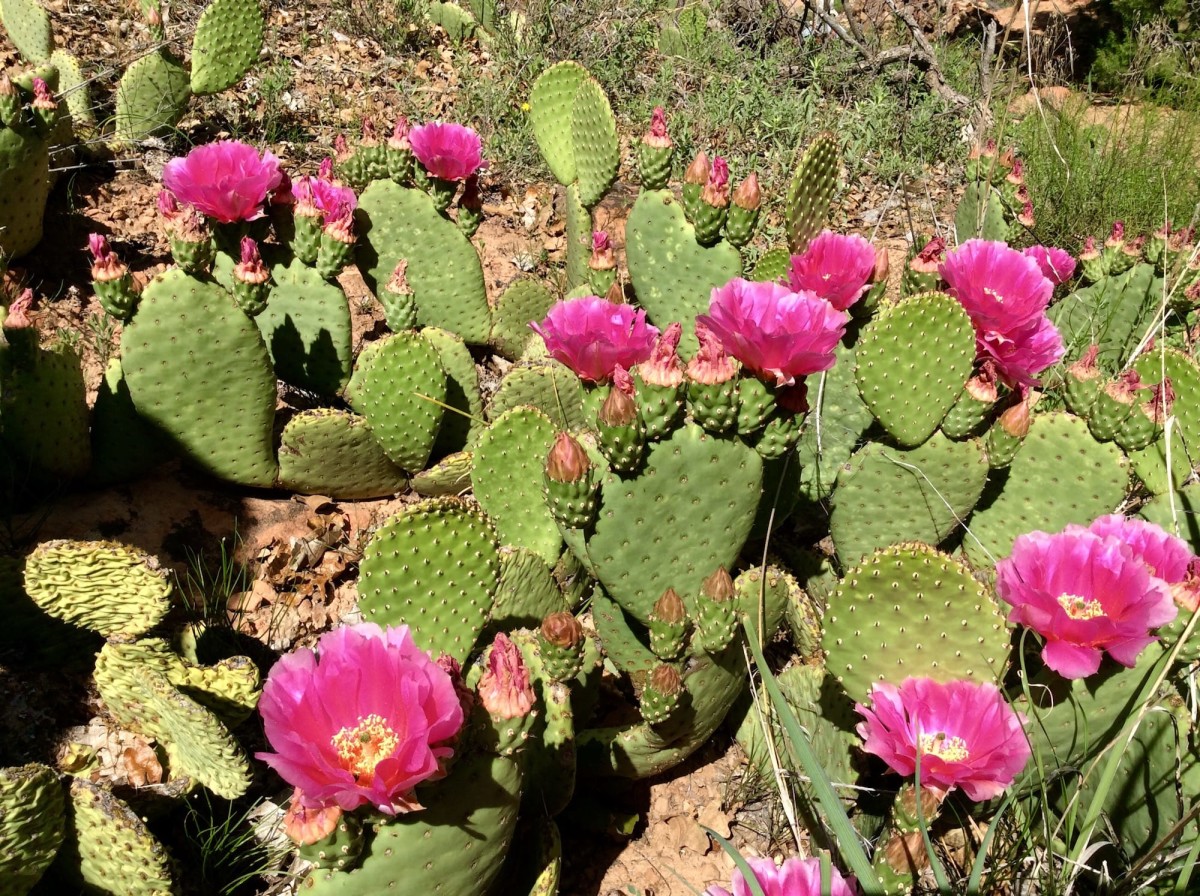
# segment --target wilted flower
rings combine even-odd
[[[730,198],[729,179],[729,171],[727,162],[722,156],[716,156],[713,160],[707,179],[701,194],[702,200],[709,205],[719,208],[727,206]]]
[[[672,147],[672,142],[668,134],[664,107],[658,106],[653,109],[649,131],[643,136],[642,141],[647,146],[658,149],[664,149]]]
[[[1066,678],[1082,678],[1097,672],[1104,652],[1130,668],[1143,648],[1156,639],[1148,632],[1173,620],[1177,612],[1166,582],[1152,575],[1149,565],[1133,548],[1112,537],[1074,527],[1055,535],[1037,531],[1016,538],[1010,556],[997,564],[996,590],[1000,598],[1013,607],[1007,619],[1033,629],[1047,640],[1041,656],[1049,667]],[[1155,544],[1154,539],[1146,539],[1147,548]]]
[[[989,800],[1004,791],[1022,770],[1031,754],[1021,717],[1009,706],[995,684],[964,681],[938,682],[931,679],[909,677],[898,687],[889,683],[875,683],[870,692],[871,708],[859,704],[854,708],[864,719],[855,729],[865,741],[863,750],[883,759],[892,770],[904,776],[914,776],[920,756],[920,785],[941,797],[958,787],[973,801]]]
[[[1056,286],[1066,282],[1073,276],[1076,266],[1076,261],[1069,253],[1062,249],[1040,245],[1035,245],[1022,250],[1022,254],[1034,260],[1037,264],[1042,274]]]
[[[611,270],[616,267],[615,255],[610,237],[606,231],[594,231],[592,235],[592,253],[589,260],[589,267],[594,270]]]
[[[646,322],[645,311],[625,304],[613,303],[594,295],[556,303],[541,323],[530,323],[531,328],[541,335],[551,356],[568,366],[581,378],[596,383],[608,382],[617,366],[628,368],[649,358],[659,330]]]
[[[908,265],[913,271],[921,273],[936,273],[946,256],[946,240],[941,237],[934,237],[909,261]]]
[[[270,273],[262,259],[256,242],[251,237],[243,237],[240,243],[240,262],[234,266],[234,276],[243,283],[264,285],[270,278]]]
[[[405,116],[400,116],[395,121],[392,134],[388,138],[387,144],[390,149],[401,151],[408,151],[411,149],[408,138],[410,129],[409,122]]]
[[[792,290],[798,292],[807,290],[828,301],[839,311],[846,311],[869,289],[876,270],[876,253],[871,244],[861,236],[835,234],[827,229],[811,240],[802,254],[792,256],[788,283]]]
[[[300,846],[315,844],[328,837],[336,830],[344,811],[338,806],[308,807],[304,805],[302,792],[297,788],[293,794],[283,820],[282,827],[287,836]]]
[[[128,269],[119,259],[111,249],[106,237],[102,234],[92,233],[88,238],[90,251],[93,256],[93,261],[91,273],[93,280],[104,282],[117,280],[123,277],[128,273]]]
[[[164,186],[182,203],[190,204],[209,217],[221,223],[252,220],[264,216],[263,206],[269,194],[280,186],[283,177],[277,158],[268,151],[261,153],[253,147],[237,141],[219,141],[195,147],[186,157],[173,159],[166,164],[162,177]]]
[[[805,859],[790,858],[777,868],[771,859],[747,857],[746,861],[765,896],[820,896],[824,892],[822,882],[821,859],[814,857]],[[843,877],[837,869],[830,867],[828,896],[854,896],[859,891],[854,877]],[[734,870],[731,882],[732,892],[715,885],[705,890],[705,896],[752,896],[752,891],[740,870]]]
[[[483,165],[481,139],[476,131],[471,128],[452,123],[434,122],[410,129],[407,135],[413,154],[433,177],[448,181],[463,181]]]
[[[791,385],[800,377],[830,369],[834,363],[834,349],[845,332],[848,315],[810,291],[795,292],[778,283],[747,281],[739,278],[712,290],[709,314],[697,316],[697,325],[704,325],[718,337],[728,351],[758,376],[776,385]]]
[[[320,638],[316,652],[302,647],[278,660],[268,676],[259,705],[267,739],[276,752],[256,754],[302,793],[302,805],[313,808],[337,805],[347,812],[367,803],[388,815],[419,808],[412,788],[433,776],[454,751],[450,744],[463,726],[463,712],[450,677],[414,644],[407,626],[382,628],[369,622],[330,631]]]
[[[34,98],[31,104],[31,108],[43,111],[52,111],[57,108],[57,104],[45,80],[38,77],[32,78],[32,85]]]
[[[3,328],[8,329],[25,329],[33,326],[32,321],[28,316],[34,301],[34,294],[31,288],[25,288],[19,296],[10,303],[3,321]]]
[[[479,699],[490,715],[498,719],[512,719],[526,716],[533,707],[535,697],[531,683],[529,671],[516,644],[505,633],[497,633],[487,660],[487,666],[480,679],[478,687]]]
[[[638,366],[637,371],[644,383],[662,387],[674,387],[680,385],[684,378],[684,365],[676,352],[682,335],[682,324],[673,321],[660,335],[654,345],[649,358]]]
[[[734,379],[738,372],[738,361],[728,352],[723,341],[705,322],[698,318],[694,328],[698,343],[698,349],[685,367],[686,378],[695,383],[707,385],[718,385]]]

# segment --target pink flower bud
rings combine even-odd
[[[997,145],[995,139],[988,139],[984,144],[981,153],[981,158],[994,158],[997,153]]]
[[[28,316],[34,301],[34,295],[32,289],[26,288],[18,297],[10,303],[3,324],[4,329],[24,329],[33,326],[32,321]]]
[[[700,151],[686,170],[684,176],[684,183],[696,185],[705,185],[709,179],[710,169],[709,161],[707,155],[702,151]]]
[[[656,106],[652,113],[652,118],[649,131],[643,136],[642,141],[647,146],[658,149],[668,148],[673,145],[667,131],[665,112],[662,106]]]
[[[363,119],[361,126],[361,143],[365,146],[375,146],[379,144],[378,134],[374,122],[369,116]]]
[[[1020,400],[1014,405],[1006,409],[1000,416],[998,422],[1002,429],[1010,436],[1017,439],[1023,439],[1028,433],[1031,422],[1031,411],[1041,397],[1041,393],[1031,389],[1020,387]]]
[[[120,261],[112,251],[106,238],[102,234],[94,233],[88,236],[90,250],[93,256],[93,262],[91,270],[92,279],[101,282],[117,281],[128,273],[128,268]]]
[[[157,208],[161,216],[168,222],[174,221],[180,214],[180,208],[176,199],[173,194],[164,189],[159,192],[157,200]]]
[[[355,243],[353,208],[349,202],[342,202],[334,213],[327,213],[323,232],[333,239],[343,243],[350,244]]]
[[[889,255],[885,247],[877,247],[875,257],[875,265],[872,275],[872,283],[876,284],[886,282],[890,272],[890,262]]]
[[[729,201],[729,171],[727,162],[723,157],[717,156],[713,160],[708,179],[701,194],[702,200],[709,205],[720,208],[727,205]]]
[[[624,368],[619,367],[614,370],[613,382],[608,395],[599,412],[599,420],[609,426],[628,426],[634,424],[637,418],[637,406],[633,396],[634,390],[632,381],[628,373]]]
[[[580,443],[567,432],[559,432],[548,456],[545,472],[548,478],[556,482],[571,483],[582,481],[592,466],[586,451]]]
[[[32,82],[33,88],[34,98],[31,105],[35,109],[46,111],[51,111],[57,109],[57,104],[46,83],[42,78],[35,77]]]
[[[1006,181],[1011,184],[1018,186],[1024,186],[1023,169],[1023,161],[1019,158],[1014,158],[1013,167],[1006,176]]]
[[[529,673],[517,645],[503,632],[497,634],[488,656],[487,667],[479,682],[478,690],[481,703],[495,719],[512,719],[526,716],[533,708],[535,697],[531,684]]]
[[[1021,212],[1017,216],[1017,221],[1027,228],[1033,228],[1035,225],[1034,211],[1032,202],[1025,202]]]
[[[1100,258],[1100,253],[1096,246],[1096,238],[1092,236],[1087,236],[1084,245],[1079,256],[1080,261],[1091,261]]]
[[[637,366],[638,373],[645,384],[663,387],[677,387],[684,381],[684,366],[676,351],[682,335],[682,325],[675,321],[659,336],[651,352],[650,358]]]
[[[243,283],[258,285],[266,283],[270,277],[270,273],[262,259],[256,242],[251,237],[243,237],[240,244],[241,260],[234,268],[234,276]]]
[[[758,209],[761,204],[761,193],[756,173],[752,171],[737,187],[734,191],[732,197],[733,204],[743,209],[752,211]]]
[[[591,270],[613,270],[616,266],[615,256],[609,235],[604,231],[594,231],[592,237],[592,252],[588,263]]]
[[[296,787],[283,820],[283,830],[290,839],[299,845],[312,845],[330,836],[338,826],[343,812],[340,806],[333,804],[322,807],[306,807],[303,802],[303,796],[300,790]]]
[[[1016,160],[1016,155],[1014,147],[1008,147],[1000,155],[998,159],[999,164],[1006,168],[1012,168]]]
[[[408,140],[408,136],[410,128],[408,120],[405,116],[399,116],[396,121],[391,135],[388,140],[388,144],[389,148],[400,151],[409,151],[411,147]]]
[[[1124,243],[1125,226],[1123,221],[1119,220],[1113,222],[1111,233],[1104,243],[1107,248],[1120,249]]]

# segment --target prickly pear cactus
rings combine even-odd
[[[832,134],[823,133],[818,135],[806,149],[797,165],[790,183],[786,200],[785,215],[789,248],[793,254],[802,252],[810,239],[820,232],[828,216],[831,201],[835,192],[840,161],[836,141]]]
[[[192,46],[190,84],[191,92],[198,95],[217,93],[236,84],[257,60],[263,43],[264,21],[257,0],[214,0],[206,8],[197,24]]]
[[[41,877],[54,858],[65,838],[67,826],[66,805],[63,787],[56,772],[45,765],[30,764],[20,767],[0,769],[0,895],[5,896],[24,896]]]

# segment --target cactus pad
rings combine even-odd
[[[870,441],[851,457],[839,474],[830,529],[842,565],[853,564],[876,549],[904,541],[917,540],[935,545],[950,535],[965,520],[982,494],[989,466],[980,440],[955,442],[938,433],[916,449],[903,450]]]
[[[620,158],[615,119],[607,98],[598,82],[589,77],[579,83],[572,106],[571,131],[580,202],[587,208],[594,206],[616,179]]]
[[[1114,374],[1127,363],[1134,348],[1142,338],[1146,324],[1162,300],[1163,282],[1152,265],[1138,264],[1119,275],[1103,278],[1090,286],[1077,290],[1049,308],[1048,315],[1063,337],[1067,359],[1076,359],[1093,343],[1099,346],[1097,361],[1104,370]]]
[[[512,359],[518,358],[524,353],[529,342],[535,335],[529,327],[530,322],[541,321],[555,301],[553,297],[543,284],[535,280],[522,279],[514,282],[507,287],[497,300],[495,316],[491,341],[494,348],[503,355]]]
[[[815,138],[805,151],[796,168],[789,186],[785,207],[786,227],[790,251],[794,253],[802,252],[810,240],[819,233],[828,217],[829,209],[836,187],[840,160],[836,140],[832,134],[822,133]]]
[[[967,185],[964,195],[956,209],[955,222],[956,242],[960,244],[974,238],[996,241],[1006,240],[1009,228],[1005,218],[1004,206],[998,191],[987,183],[976,182]]]
[[[480,436],[475,447],[472,476],[475,498],[493,521],[503,544],[531,549],[549,564],[555,563],[562,550],[562,538],[544,498],[543,471],[558,430],[548,417],[533,408],[517,407],[501,415]]]
[[[25,587],[27,594],[46,612],[54,617],[98,632],[106,637],[119,635],[138,636],[148,631],[162,621],[170,608],[172,589],[168,575],[155,558],[135,548],[111,542],[78,542],[59,540],[40,544],[25,560]]]
[[[66,828],[66,816],[64,792],[57,773],[46,765],[30,764],[21,767],[0,769],[0,896],[24,896],[40,878],[53,859],[63,841]]]
[[[823,500],[831,493],[842,465],[849,459],[858,440],[875,419],[861,398],[855,380],[855,363],[854,350],[840,344],[835,349],[836,364],[830,370],[810,378],[808,398],[812,408],[796,451],[800,467],[800,490],[804,497],[813,502]]]
[[[359,605],[367,619],[383,625],[410,624],[417,645],[435,655],[446,651],[461,663],[467,659],[490,611],[500,577],[499,542],[490,520],[483,514],[454,499],[433,499],[407,507],[376,530],[365,548],[360,566]]]
[[[560,430],[577,431],[588,427],[589,421],[584,409],[584,389],[578,377],[561,363],[547,358],[516,365],[510,369],[488,406],[488,417],[495,419],[511,409],[522,406],[532,407],[542,411]]]
[[[50,62],[59,70],[59,92],[66,104],[72,122],[77,124],[94,122],[94,112],[89,91],[89,81],[84,77],[78,59],[70,53],[60,48],[51,53]]]
[[[484,425],[484,411],[478,375],[474,359],[464,342],[453,333],[428,326],[421,331],[421,336],[434,346],[447,377],[445,407],[434,448],[434,455],[439,456],[459,451],[472,443]]]
[[[572,610],[550,568],[542,557],[530,550],[520,547],[506,547],[501,549],[501,569],[498,589],[488,622],[489,631],[510,631],[517,628],[537,629],[548,614]]]
[[[76,845],[69,851],[68,864],[75,865],[84,882],[95,892],[120,896],[174,896],[179,892],[171,876],[169,857],[165,849],[131,808],[106,789],[78,778],[72,781],[70,791]]]
[[[199,95],[217,93],[236,84],[258,59],[263,43],[264,23],[258,0],[213,0],[204,11],[197,24],[192,46],[190,86],[193,93]]]
[[[932,434],[960,394],[970,373],[975,354],[975,335],[969,318],[957,300],[939,293],[929,293],[909,298],[885,310],[864,328],[856,348],[856,377],[862,397],[876,418],[902,446],[911,447],[920,444]]]
[[[750,279],[761,282],[780,280],[789,274],[791,262],[791,252],[785,247],[776,247],[767,251],[760,256],[751,273]]]
[[[441,424],[447,385],[447,379],[437,351],[431,343],[418,334],[404,331],[369,344],[359,355],[352,378],[346,390],[346,399],[352,408],[367,419],[372,433],[392,462],[411,473],[422,470],[428,460]]]
[[[672,322],[683,322],[685,330],[679,351],[689,355],[697,345],[689,324],[695,316],[708,311],[712,290],[742,275],[741,257],[734,247],[723,241],[707,248],[696,243],[695,228],[685,219],[682,208],[669,191],[642,191],[636,200],[626,226],[628,270],[640,303],[656,325],[663,329]]]
[[[138,59],[128,67],[117,85],[115,120],[113,140],[116,145],[135,143],[149,136],[158,134],[174,126],[183,115],[191,96],[188,71],[164,49]]]
[[[37,348],[29,366],[18,366],[5,377],[3,414],[0,423],[3,433],[3,440],[21,463],[60,477],[71,478],[86,474],[90,464],[86,395],[79,357],[67,346],[52,349]]]
[[[423,497],[436,497],[461,494],[471,488],[472,454],[464,451],[449,455],[434,465],[415,475],[410,482],[411,489]]]
[[[1161,382],[1164,375],[1169,379],[1175,396],[1169,412],[1174,416],[1171,446],[1171,485],[1177,489],[1186,480],[1193,467],[1192,458],[1200,459],[1200,372],[1194,360],[1181,352],[1171,349],[1157,349],[1139,356],[1133,365],[1145,385],[1155,385]],[[1156,494],[1165,493],[1169,488],[1166,473],[1167,443],[1164,437],[1139,452],[1131,452],[1130,457],[1136,473],[1150,491]]]
[[[594,533],[587,539],[586,550],[596,574],[614,600],[639,621],[646,623],[653,605],[669,586],[685,598],[699,591],[701,582],[719,566],[731,568],[751,528],[761,492],[762,462],[758,454],[739,442],[714,438],[692,423],[675,431],[669,439],[651,445],[641,476],[627,480],[610,473],[603,480],[600,506]]]
[[[268,353],[255,324],[236,307],[231,296],[213,282],[196,279],[175,268],[157,277],[143,290],[137,315],[124,327],[121,341],[123,365],[130,392],[139,413],[171,436],[188,458],[212,474],[244,485],[271,486],[276,480],[276,469],[272,433],[276,400],[276,384]]]
[[[45,9],[38,0],[0,0],[0,19],[12,43],[26,60],[36,63],[44,62],[49,59],[54,49],[54,39],[50,19]]]
[[[342,499],[372,498],[395,494],[404,490],[407,480],[403,471],[390,461],[374,437],[364,418],[338,409],[318,408],[301,412],[289,420],[282,433],[279,454],[279,480],[282,487],[299,492],[321,494]]]
[[[997,479],[1000,489],[987,488],[974,514],[968,521],[968,533],[963,542],[968,558],[978,566],[988,567],[1009,554],[1015,537],[1034,530],[1057,532],[1070,523],[1086,525],[1099,516],[1112,512],[1124,498],[1129,477],[1128,461],[1113,443],[1096,443],[1082,419],[1058,412],[1034,417],[1024,444],[1008,469],[1007,478]]]
[[[571,184],[578,176],[574,149],[573,116],[575,97],[581,85],[590,79],[587,70],[575,62],[565,61],[552,66],[541,74],[534,83],[530,96],[530,115],[534,136],[543,157],[555,178],[562,184]]]
[[[878,681],[897,683],[910,676],[926,676],[943,682],[963,678],[991,682],[1002,676],[1009,651],[1009,633],[994,599],[963,565],[927,545],[912,543],[882,549],[848,572],[831,599],[826,614],[823,641],[829,672],[841,682],[851,700],[864,700],[872,684]]]
[[[0,156],[5,162],[0,168],[0,251],[8,258],[18,257],[29,252],[41,241],[43,233],[43,218],[51,184],[49,140],[24,129],[0,128]]]

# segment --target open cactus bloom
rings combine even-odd
[[[337,184],[328,176],[305,176],[297,179],[292,186],[292,192],[295,199],[295,211],[296,215],[322,216],[326,223],[345,206],[352,212],[357,206],[357,198],[353,189]]]
[[[1000,242],[970,239],[948,254],[938,269],[947,286],[947,292],[962,304],[974,326],[978,359],[993,359],[999,378],[1011,386],[1038,384],[1036,375],[1061,359],[1065,351],[1061,336],[1045,313],[1053,293],[1054,283],[1044,275],[1038,261]]]
[[[649,359],[659,333],[657,328],[647,323],[645,311],[594,296],[587,296],[556,303],[541,323],[531,323],[530,327],[542,337],[551,356],[570,368],[582,379],[599,384],[608,382],[618,367],[628,369]]]
[[[1021,716],[1011,708],[995,685],[961,680],[942,683],[928,678],[909,677],[898,686],[883,682],[875,684],[870,691],[871,708],[859,704],[854,708],[864,719],[855,729],[865,742],[862,749],[881,758],[894,771],[908,778],[919,773],[922,788],[941,798],[957,787],[972,801],[990,800],[1004,791],[1024,768],[1032,752],[1025,733]]]
[[[854,877],[843,877],[836,868],[830,868],[828,890],[823,888],[820,858],[813,857],[808,859],[794,858],[788,859],[778,868],[770,858],[747,858],[746,861],[765,896],[819,896],[827,892],[831,896],[855,896],[859,891]],[[705,892],[705,896],[750,896],[753,892],[740,870],[735,870],[731,882],[732,892],[719,886],[711,886]]]
[[[738,278],[712,291],[709,314],[697,316],[697,324],[706,327],[743,366],[768,383],[778,386],[794,385],[798,378],[830,369],[834,363],[834,350],[845,332],[849,316],[809,290],[796,292],[778,283],[749,281]]]
[[[445,181],[464,181],[483,166],[481,140],[477,132],[471,128],[452,123],[434,122],[409,129],[407,136],[413,154],[430,175]]]
[[[1055,285],[1060,285],[1070,280],[1075,273],[1076,261],[1069,253],[1062,249],[1040,245],[1036,245],[1023,249],[1022,253],[1036,262],[1043,275]]]
[[[809,291],[826,300],[839,311],[846,311],[868,290],[875,277],[876,253],[870,242],[860,236],[836,234],[826,230],[811,240],[803,253],[792,257],[788,283],[795,292]]]
[[[1111,516],[1098,519],[1089,530],[1074,525],[1055,535],[1037,531],[1016,538],[1010,556],[997,564],[996,593],[1012,607],[1008,619],[1031,628],[1045,639],[1042,656],[1047,666],[1067,679],[1084,678],[1099,671],[1103,653],[1131,668],[1142,650],[1155,639],[1153,630],[1174,620],[1177,610],[1170,584],[1160,574],[1181,583],[1187,578],[1191,552],[1180,542],[1151,524]]]
[[[222,223],[254,220],[265,215],[264,206],[269,196],[282,185],[283,177],[278,158],[268,151],[260,152],[249,144],[226,140],[195,147],[186,157],[173,159],[167,163],[163,171],[163,184],[179,202],[193,206],[209,218]]]
[[[347,811],[369,804],[382,813],[392,815],[421,808],[412,790],[417,784],[437,776],[454,753],[453,743],[463,725],[463,710],[450,675],[415,645],[407,626],[382,628],[370,622],[332,630],[320,638],[315,652],[303,647],[279,659],[265,682],[259,706],[267,739],[275,751],[256,754],[301,792],[299,804],[309,809],[336,806]]]

